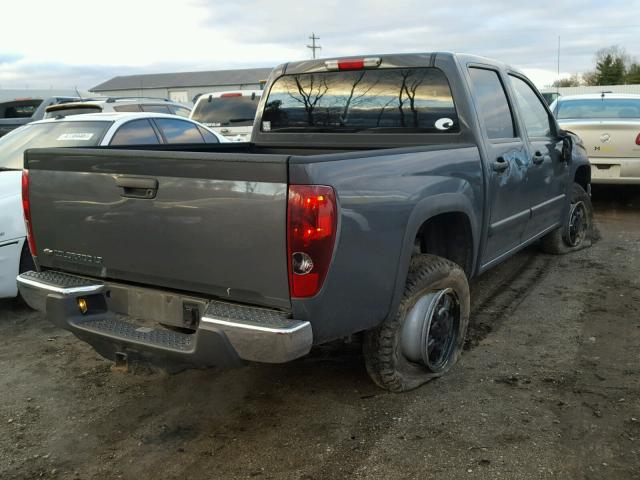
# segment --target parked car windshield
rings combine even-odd
[[[107,121],[65,121],[63,122],[39,123],[26,125],[0,138],[0,169],[23,169],[23,152],[29,148],[95,146],[99,144],[112,123]]]
[[[458,119],[449,85],[443,72],[435,68],[401,68],[391,69],[364,70],[312,73],[282,76],[272,85],[263,115],[261,128],[263,132],[283,132],[306,131],[348,133],[371,131],[395,133],[451,133],[459,131]]]
[[[605,119],[636,118],[640,118],[640,99],[609,99],[606,98],[602,99],[580,99],[559,101],[556,114],[558,119],[590,119],[594,118]]]
[[[219,97],[217,98],[209,95],[201,97],[194,109],[191,119],[210,127],[214,127],[229,126],[233,127],[240,126],[252,126],[260,97],[259,95],[243,96],[238,95],[234,96]]]

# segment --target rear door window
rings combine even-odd
[[[529,137],[552,137],[552,126],[549,115],[545,107],[530,85],[523,80],[515,76],[510,75],[511,82],[515,93],[515,98]]]
[[[493,140],[498,139],[509,139],[515,137],[515,129],[512,115],[503,84],[500,79],[497,71],[481,68],[471,67],[469,72],[476,99],[476,105],[481,118],[488,138]]]
[[[293,132],[298,131],[344,133],[368,132],[393,133],[457,133],[460,129],[452,94],[445,74],[437,68],[396,68],[386,69],[324,72],[282,76],[276,80],[270,90],[263,115],[261,128],[262,132]]]
[[[146,119],[141,119],[128,122],[119,128],[111,140],[110,145],[150,145],[159,144],[160,142],[150,122]]]
[[[158,118],[154,120],[161,131],[166,141],[171,144],[192,143],[204,143],[204,139],[196,125],[190,122],[181,120],[166,118]]]

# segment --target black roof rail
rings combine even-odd
[[[106,103],[114,103],[119,100],[143,100],[141,99],[150,100],[154,100],[158,101],[171,102],[171,100],[166,98],[156,97],[134,96],[124,96],[120,97],[109,97],[106,99]]]

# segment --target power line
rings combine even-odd
[[[316,44],[316,40],[320,40],[320,37],[315,36],[315,33],[311,33],[313,34],[308,38],[312,40],[312,44],[311,45],[307,45],[306,47],[312,50],[312,58],[316,60],[316,50],[318,50],[322,48],[321,46],[317,45]]]

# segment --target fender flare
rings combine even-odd
[[[462,193],[443,193],[426,197],[416,204],[409,217],[399,258],[391,303],[387,317],[394,314],[401,299],[408,273],[409,265],[413,251],[415,237],[423,224],[430,219],[438,215],[446,213],[461,213],[467,216],[471,229],[473,253],[472,270],[468,272],[471,277],[476,273],[479,244],[479,229],[478,220],[469,197]]]

